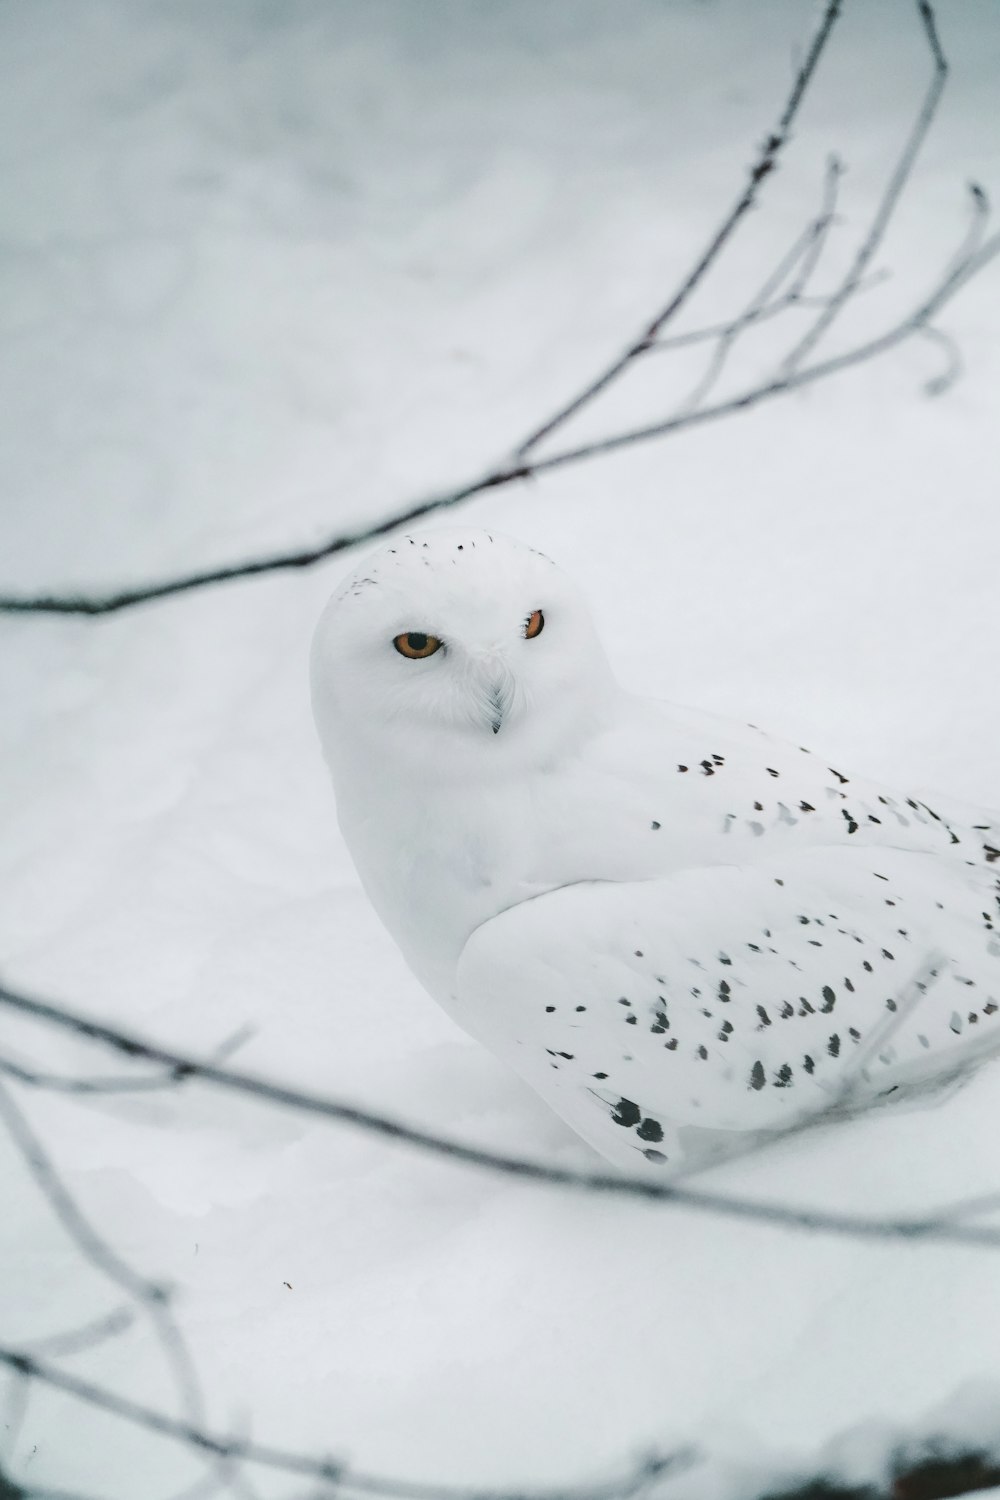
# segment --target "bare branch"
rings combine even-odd
[[[341,552],[387,534],[400,526],[426,517],[442,509],[450,508],[475,495],[531,475],[532,469],[524,464],[500,467],[457,489],[439,494],[414,503],[373,525],[341,533],[313,548],[297,549],[243,562],[205,570],[199,570],[154,584],[119,590],[102,595],[49,595],[27,596],[0,595],[0,612],[103,616],[146,602],[233,580],[310,567]]]
[[[798,1231],[814,1231],[864,1239],[950,1242],[991,1249],[1000,1246],[1000,1228],[945,1223],[932,1211],[916,1217],[874,1217],[749,1199],[646,1178],[635,1178],[606,1171],[590,1171],[547,1164],[463,1143],[336,1099],[197,1060],[55,1004],[0,986],[0,1004],[94,1041],[131,1058],[142,1058],[247,1097],[356,1127],[447,1159],[530,1181],[543,1182],[585,1192],[638,1199]]]
[[[82,1212],[63,1182],[50,1158],[5,1086],[0,1083],[0,1119],[54,1215],[69,1235],[81,1254],[100,1274],[127,1293],[146,1313],[173,1373],[183,1409],[195,1420],[201,1417],[201,1399],[193,1364],[180,1332],[169,1312],[167,1289],[143,1277],[127,1264],[97,1232]]]
[[[661,1476],[691,1461],[690,1451],[646,1457],[624,1478],[604,1484],[573,1486],[534,1491],[522,1489],[510,1494],[501,1490],[416,1482],[377,1475],[325,1458],[318,1458],[245,1439],[222,1437],[191,1422],[173,1418],[111,1390],[69,1374],[16,1349],[0,1346],[0,1364],[131,1424],[225,1461],[234,1461],[333,1483],[341,1496],[356,1495],[383,1496],[395,1500],[631,1500],[652,1478]]]
[[[165,1289],[135,1273],[101,1238],[85,1218],[61,1181],[50,1159],[6,1089],[0,1085],[0,1118],[57,1218],[69,1234],[87,1260],[106,1278],[127,1290],[138,1302],[161,1303],[166,1300]]]
[[[934,67],[932,81],[864,239],[844,280],[834,293],[819,300],[819,314],[808,333],[793,348],[774,377],[713,406],[676,410],[659,422],[575,446],[539,459],[533,456],[539,444],[597,398],[640,356],[659,347],[661,332],[701,282],[755,202],[762,182],[774,169],[840,13],[841,0],[829,0],[775,130],[767,136],[734,205],[673,296],[615,361],[570,401],[526,436],[509,457],[465,484],[405,505],[375,524],[340,532],[315,546],[285,551],[220,567],[194,571],[156,583],[93,594],[0,595],[0,612],[100,616],[227,581],[310,567],[333,556],[488,491],[639,442],[659,438],[703,422],[727,417],[806,383],[813,383],[880,355],[911,336],[946,337],[931,325],[932,315],[994,257],[997,242],[980,243],[989,206],[982,189],[973,184],[974,223],[953,264],[927,302],[882,335],[832,358],[803,368],[803,361],[850,299],[873,280],[864,274],[881,241],[909,178],[918,151],[933,120],[947,74],[929,0],[915,0]],[[745,315],[717,331],[724,342],[695,395],[701,403],[721,369],[734,337],[775,312],[759,293]],[[802,289],[813,270],[832,220],[832,210],[809,227],[797,285],[793,282],[783,311],[808,305]],[[930,387],[936,393],[952,382],[958,370],[953,358],[949,367]],[[828,186],[841,168],[828,167]]]
[[[751,299],[742,313],[715,331],[716,345],[707,369],[693,392],[682,405],[682,412],[696,409],[713,388],[722,372],[732,348],[746,330],[791,308],[804,306],[803,295],[817,265],[834,217],[839,181],[843,170],[837,158],[829,158],[824,179],[823,205],[819,214],[801,233]],[[677,342],[659,340],[654,348],[677,347]],[[780,289],[798,267],[797,273],[786,291],[779,296]],[[688,336],[689,343],[699,337],[698,333]]]
[[[7,1405],[7,1416],[4,1426],[4,1440],[3,1447],[8,1458],[13,1456],[27,1412],[31,1397],[31,1382],[23,1372],[12,1371],[10,1378],[10,1392]],[[4,1492],[2,1486],[2,1466],[0,1466],[0,1500],[4,1500]]]
[[[63,1356],[76,1354],[97,1346],[130,1330],[135,1325],[135,1314],[131,1308],[122,1306],[77,1328],[31,1341],[33,1353]]]
[[[918,329],[920,335],[940,348],[945,355],[946,365],[940,373],[926,381],[924,385],[925,394],[929,396],[938,396],[946,392],[960,377],[964,368],[961,354],[955,339],[949,334],[929,324]]]
[[[309,1498],[329,1495],[351,1500],[359,1496],[383,1497],[387,1500],[636,1500],[654,1481],[682,1473],[702,1457],[693,1447],[641,1459],[620,1480],[599,1484],[507,1492],[500,1490],[398,1480],[268,1445],[223,1438],[198,1426],[173,1419],[109,1390],[46,1365],[17,1350],[0,1346],[0,1363],[18,1371],[26,1380],[37,1380],[88,1405],[169,1440],[176,1440],[229,1465],[246,1463],[315,1480],[324,1487]],[[745,1491],[761,1500],[918,1500],[944,1500],[1000,1484],[1000,1462],[988,1446],[959,1448],[927,1440],[897,1445],[888,1456],[886,1485],[840,1481],[828,1471],[813,1472],[801,1481],[762,1491],[756,1486]],[[0,1471],[0,1500],[85,1500],[61,1490],[15,1488]],[[187,1500],[200,1491],[186,1491]]]
[[[942,1206],[939,1211],[941,1217],[954,1222],[962,1218],[978,1216],[987,1213],[993,1213],[1000,1209],[1000,1191],[965,1198]]]
[[[970,220],[965,239],[956,252],[955,263],[962,262],[974,254],[982,244],[991,213],[991,206],[989,198],[984,189],[978,183],[970,182],[968,186],[970,213]]]
[[[841,354],[752,388],[716,404],[568,449],[535,462],[531,473],[536,474],[665,435],[671,432],[699,425],[746,410],[773,397],[784,395],[849,368],[887,351],[922,331],[937,312],[976,274],[1000,252],[1000,234],[986,241],[976,253],[952,269],[925,301],[882,334]]]
[[[97,1096],[170,1090],[185,1081],[184,1069],[173,1069],[150,1076],[134,1077],[123,1075],[84,1077],[53,1074],[30,1067],[0,1054],[0,1072],[17,1082],[33,1088],[56,1093]],[[221,1062],[235,1054],[255,1033],[255,1028],[245,1024],[213,1050],[210,1061]]]
[[[881,244],[935,115],[944,89],[948,67],[938,39],[934,15],[928,0],[917,0],[917,7],[933,62],[933,72],[930,84],[912,130],[887,184],[868,231],[840,287],[820,314],[813,326],[785,359],[782,366],[783,373],[792,373],[824,336],[858,287],[868,265]]]
[[[32,1486],[29,1490],[18,1490],[17,1494],[24,1497],[24,1500],[98,1500],[98,1497],[84,1495],[77,1491],[70,1491],[63,1488],[39,1487]],[[0,1500],[5,1500],[5,1492],[0,1488]]]
[[[124,1076],[89,1078],[65,1077],[28,1068],[12,1059],[0,1055],[0,1073],[18,1083],[45,1091],[70,1094],[103,1096],[124,1093],[134,1093],[158,1091],[174,1086],[180,1080],[176,1075],[169,1073],[131,1079]]]
[[[664,326],[676,315],[717,259],[738,225],[754,204],[762,182],[775,170],[779,156],[786,144],[795,118],[840,14],[842,0],[828,0],[821,20],[775,128],[766,138],[756,159],[749,170],[747,183],[727,216],[666,306],[645,326],[638,338],[627,346],[623,353],[580,393],[532,432],[515,451],[517,457],[523,459],[541,442],[591,402],[616,379],[630,363],[653,346]]]

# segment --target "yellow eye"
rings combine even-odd
[[[429,657],[438,651],[442,645],[442,641],[437,637],[420,632],[406,632],[395,637],[393,643],[397,651],[402,655],[410,659],[421,659]]]
[[[527,619],[525,623],[524,634],[526,639],[532,639],[538,636],[541,632],[544,626],[544,617],[541,610],[535,610]]]

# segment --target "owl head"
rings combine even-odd
[[[564,754],[600,727],[618,690],[586,605],[580,593],[548,558],[520,542],[489,531],[452,528],[406,534],[375,555],[337,590],[319,621],[312,650],[313,707],[326,754],[334,767],[343,756],[375,758],[409,766],[428,779],[546,761]]]

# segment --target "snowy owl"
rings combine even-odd
[[[619,1166],[662,1172],[695,1166],[744,1143],[953,1076],[1000,1043],[1000,827],[994,814],[967,821],[849,774],[751,727],[632,695],[617,684],[582,596],[547,557],[500,534],[452,529],[406,535],[368,561],[332,598],[318,625],[312,652],[313,709],[334,784],[340,826],[372,903],[418,978],[456,1021],[514,1068],[582,1138]]]

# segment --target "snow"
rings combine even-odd
[[[111,585],[308,542],[475,475],[578,388],[660,304],[731,200],[817,17],[816,6],[729,0],[308,4],[36,0],[0,14],[0,269],[1,581],[15,589]],[[879,1463],[888,1442],[926,1427],[998,1438],[1000,1289],[990,1251],[825,1238],[520,1184],[190,1086],[181,1091],[92,1101],[18,1093],[81,1205],[111,1243],[148,1275],[172,1281],[215,1425],[410,1478],[501,1485],[564,1483],[618,1471],[643,1449],[693,1443],[715,1457],[684,1489],[712,1495],[809,1467],[816,1451],[859,1428],[836,1463]],[[101,620],[0,619],[0,974],[184,1049],[206,1051],[249,1023],[239,1064],[504,1150],[587,1166],[594,1159],[533,1096],[424,997],[365,903],[339,836],[307,706],[307,649],[315,618],[354,554],[320,568],[192,594]],[[920,394],[941,358],[928,342],[722,423],[488,494],[460,512],[546,549],[588,589],[614,660],[641,688],[760,724],[887,782],[996,806],[999,306],[993,269],[943,314],[966,365],[960,385],[934,401]],[[893,0],[847,9],[786,164],[691,314],[691,324],[736,311],[818,204],[824,155],[836,148],[849,164],[831,265],[844,264],[929,76],[913,15]],[[920,1209],[996,1188],[999,1079],[989,1071],[937,1109],[859,1121],[714,1171],[705,1184],[776,1200],[878,1213]],[[866,293],[829,348],[883,325],[930,285],[964,232],[964,182],[1000,188],[1000,14],[988,0],[944,0],[938,13],[953,78],[884,253],[895,279]],[[0,1452],[14,1474],[113,1500],[165,1496],[199,1470],[188,1454],[40,1391]],[[10,1345],[78,1325],[121,1299],[73,1250],[4,1142],[0,1329]],[[145,1325],[64,1365],[149,1403],[173,1401],[169,1372]],[[697,368],[663,357],[572,428],[573,439],[648,418]],[[4,1052],[54,1067],[103,1073],[112,1061],[4,1016]],[[272,1475],[261,1494],[293,1493]]]

